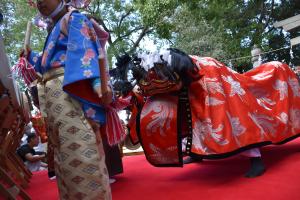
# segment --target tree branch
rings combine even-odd
[[[118,28],[122,26],[121,25],[123,21],[126,17],[130,15],[133,10],[133,8],[129,9],[124,15],[122,15],[120,20],[118,24],[117,25]]]
[[[133,33],[137,31],[142,30],[145,28],[143,27],[137,27],[133,29],[128,31],[127,33],[121,36],[118,37],[122,38],[125,38],[129,36]]]
[[[146,34],[150,33],[152,30],[149,29],[149,27],[145,27],[140,34],[138,38],[135,43],[134,43],[132,47],[129,51],[130,53],[134,52],[139,45],[139,44]]]
[[[265,16],[265,6],[264,1],[261,1],[260,12],[261,10],[260,15],[258,19],[258,25],[255,29],[253,36],[253,38],[251,42],[251,46],[252,46],[258,42],[256,41],[258,37],[262,32],[265,29],[261,29],[264,27],[259,25],[263,23],[262,22]]]
[[[274,6],[275,0],[272,0],[271,6],[271,10],[268,18],[265,25],[264,24],[263,30],[265,30],[269,24],[270,20],[273,16]]]

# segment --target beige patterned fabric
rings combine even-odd
[[[45,92],[45,85],[40,83],[38,83],[37,86],[38,93],[39,107],[42,117],[46,118],[45,119],[47,118],[47,114],[45,109],[46,109],[45,105],[46,101]]]
[[[48,140],[47,145],[47,160],[48,168],[48,172],[55,172],[54,156],[54,146],[52,145],[50,140]],[[51,133],[50,134],[47,130],[47,134],[48,138],[49,136]]]
[[[79,103],[64,92],[62,90],[63,76],[50,80],[44,85],[39,86],[40,105],[42,113],[47,116],[48,127],[50,135],[49,136],[50,143],[52,143],[54,148],[54,153],[55,171],[58,184],[60,199],[73,200],[107,200],[111,199],[111,193],[109,184],[108,173],[105,164],[105,157],[104,153],[98,125],[92,122],[88,122],[85,117],[81,107]]]

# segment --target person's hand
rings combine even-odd
[[[101,104],[105,105],[109,105],[112,101],[113,94],[111,89],[108,85],[107,90],[107,92],[103,93],[102,94],[101,86],[97,86],[95,89],[97,92],[99,99],[100,97],[101,103]]]
[[[43,154],[41,155],[40,156],[41,160],[42,159],[46,157],[46,156],[47,155]]]
[[[28,59],[29,55],[31,51],[30,47],[28,46],[26,46],[26,52],[24,48],[22,48],[19,55],[20,57],[24,57]]]
[[[139,86],[137,84],[133,89],[132,91],[136,94],[142,95],[142,92]]]

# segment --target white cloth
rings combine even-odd
[[[32,172],[37,171],[44,170],[47,168],[43,167],[42,166],[42,161],[38,161],[34,162],[25,161],[25,166]],[[36,154],[35,156],[37,156]]]
[[[241,155],[248,157],[261,157],[261,154],[259,148],[252,148],[254,149],[250,149],[241,153]]]
[[[20,146],[22,146],[26,144],[27,144],[27,136],[28,135],[24,134],[21,140],[21,142]]]
[[[35,147],[34,148],[35,151],[38,152],[46,152],[46,144],[44,143],[45,144],[41,143],[41,139],[39,136],[39,142],[37,146]]]

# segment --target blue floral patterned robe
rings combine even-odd
[[[85,15],[77,12],[73,12],[69,20],[68,35],[64,35],[61,29],[61,24],[59,20],[47,37],[42,56],[32,52],[30,56],[29,62],[31,62],[37,72],[43,74],[49,70],[55,68],[64,67],[65,73],[64,75],[63,90],[71,96],[81,102],[84,111],[87,117],[101,123],[105,123],[105,112],[103,107],[99,104],[100,100],[93,89],[92,83],[100,77],[98,61],[99,52],[103,52],[92,25]]]

